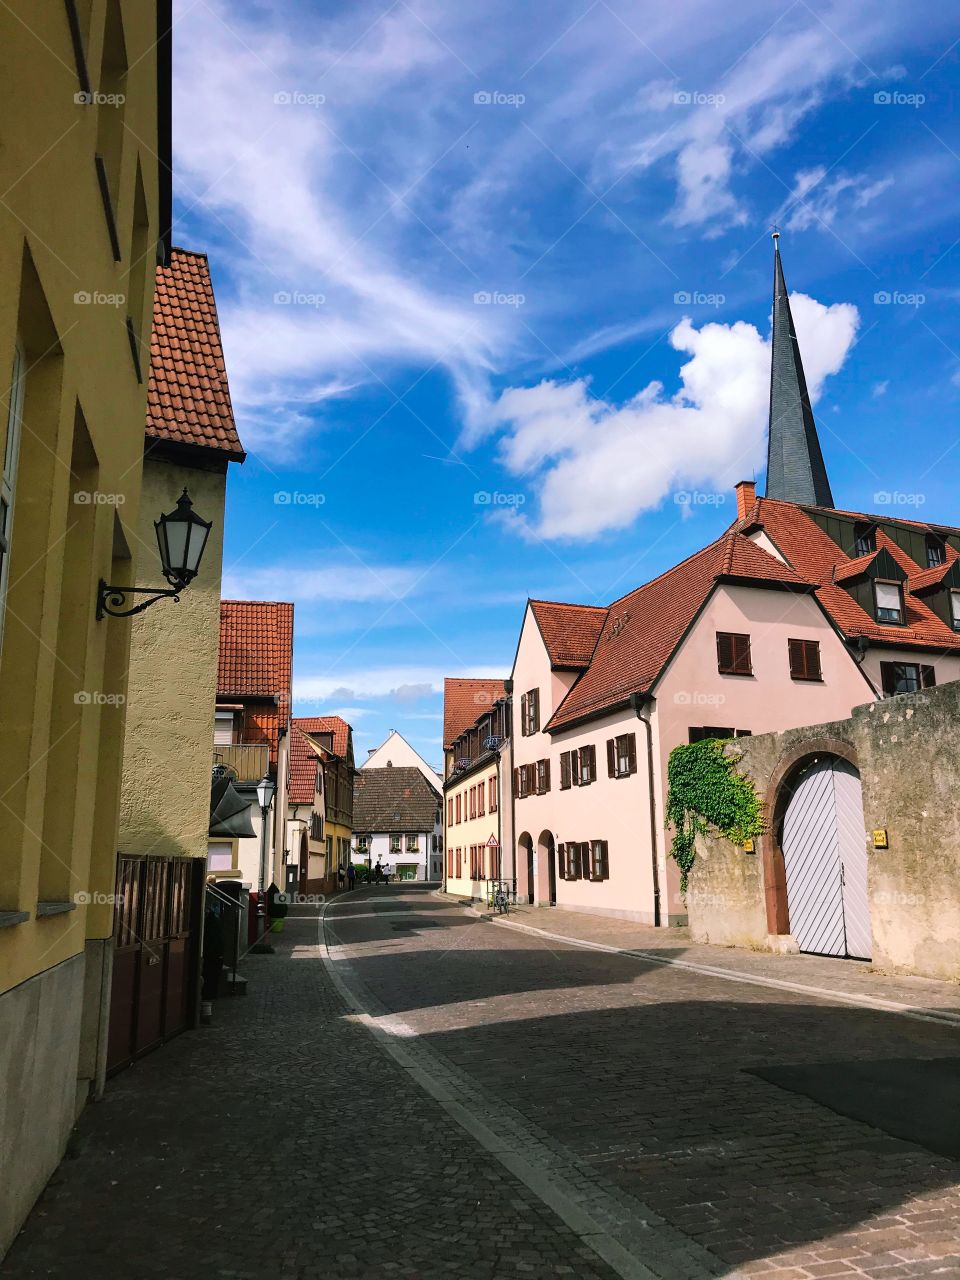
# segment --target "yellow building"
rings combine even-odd
[[[351,726],[338,716],[295,717],[292,723],[322,749],[325,814],[324,823],[324,857],[316,860],[311,876],[311,892],[330,891],[338,884],[340,869],[346,870],[351,860],[351,847],[354,825],[354,793],[355,759]]]
[[[197,514],[210,525],[198,572],[177,603],[163,601],[130,619],[129,682],[120,810],[118,886],[124,901],[117,903],[108,1038],[101,1038],[99,1072],[112,1071],[197,1022],[198,965],[210,817],[212,755],[220,631],[220,589],[228,463],[243,461],[244,453],[235,426],[208,263],[205,255],[174,248],[168,264],[157,268],[141,505],[137,536],[143,549],[155,541],[153,524],[158,512],[170,512],[187,491]],[[160,580],[157,555],[144,552],[141,577]]]
[[[2,149],[0,155],[0,443],[0,703],[3,719],[0,741],[0,1017],[0,1254],[6,1247],[55,1166],[96,1073],[97,1042],[103,1018],[102,961],[112,933],[117,824],[127,682],[128,622],[96,618],[98,580],[133,582],[142,553],[138,525],[149,336],[157,255],[169,252],[169,5],[148,0],[95,0],[50,4],[13,0],[0,7]]]

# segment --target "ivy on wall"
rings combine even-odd
[[[705,834],[711,826],[734,844],[741,845],[761,834],[763,827],[763,805],[750,779],[736,771],[735,761],[725,755],[723,741],[707,739],[696,743],[676,747],[670,754],[668,765],[668,794],[666,808],[666,822],[674,827],[671,854],[680,869],[680,891],[686,894],[689,875],[695,860],[695,842],[698,834]]]

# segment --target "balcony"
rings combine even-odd
[[[504,740],[503,736],[492,735],[483,739],[482,748],[485,751],[498,751]]]
[[[213,754],[213,764],[214,770],[219,767],[228,772],[234,781],[242,783],[257,783],[269,769],[269,747],[264,744],[234,744],[215,746]]]

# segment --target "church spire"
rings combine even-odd
[[[834,505],[811,406],[779,252],[779,231],[773,231],[775,246],[770,408],[766,492],[768,498],[828,507]]]

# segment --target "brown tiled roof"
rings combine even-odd
[[[608,612],[606,607],[531,600],[530,606],[538,625],[553,667],[586,667],[589,663]]]
[[[242,461],[245,455],[234,420],[214,296],[206,255],[173,248],[168,264],[157,267],[147,402],[146,433],[148,438],[220,451],[232,460]]]
[[[233,699],[275,700],[272,704],[254,703],[245,707],[243,718],[243,743],[266,743],[270,746],[272,762],[276,763],[279,732],[290,723],[293,629],[293,604],[284,602],[248,601],[221,601],[220,638],[217,696],[221,702]]]
[[[446,678],[444,682],[444,748],[450,747],[463,732],[470,727],[497,701],[506,696],[506,686],[503,680],[483,678]]]
[[[419,769],[413,765],[358,770],[355,776],[354,789],[354,830],[363,833],[400,833],[433,832],[441,799],[439,792],[430,786]]]
[[[307,734],[315,734],[332,735],[332,754],[342,758],[347,758],[351,726],[340,717],[335,716],[303,717],[296,717],[292,723]]]
[[[650,688],[718,580],[757,582],[778,588],[804,590],[809,586],[793,569],[738,532],[730,530],[717,541],[608,607],[606,623],[588,668],[572,688],[545,727],[555,729],[600,712]]]
[[[321,749],[313,745],[309,737],[293,722],[290,733],[289,779],[288,798],[291,804],[310,804],[315,800],[317,775],[321,763],[319,753]]]
[[[960,650],[960,637],[913,591],[916,581],[929,586],[925,570],[879,528],[876,535],[877,549],[886,548],[908,576],[904,596],[906,625],[893,627],[876,622],[838,582],[847,578],[847,571],[873,556],[851,559],[812,518],[804,508],[793,504],[764,498],[758,500],[755,522],[763,527],[792,566],[817,585],[816,596],[841,632],[848,638],[863,637],[908,648],[940,649],[955,652]],[[889,517],[839,511],[830,513],[878,524],[892,523]],[[907,524],[914,528],[944,530],[945,526],[932,526],[896,519],[895,524]],[[956,552],[948,546],[948,559],[956,559]]]

